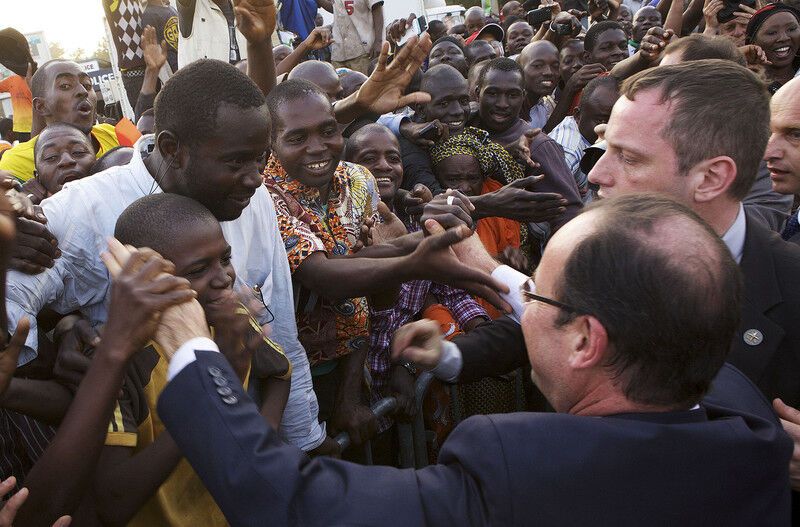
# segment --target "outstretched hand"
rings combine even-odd
[[[143,53],[143,57],[147,68],[157,71],[159,71],[167,61],[167,42],[163,39],[159,44],[154,27],[149,25],[143,31],[141,47]]]
[[[664,50],[674,36],[673,30],[660,27],[651,27],[643,38],[640,45],[640,49],[644,57],[651,62],[659,60]]]
[[[233,0],[236,23],[239,30],[249,43],[254,44],[261,43],[270,39],[275,30],[277,14],[274,0]]]
[[[475,265],[471,261],[460,258],[454,250],[456,245],[472,236],[470,229],[463,225],[447,230],[433,220],[427,220],[424,227],[432,234],[422,241],[408,258],[412,271],[411,275],[420,279],[426,279],[466,290],[486,300],[504,312],[511,312],[511,307],[501,298],[500,293],[508,293],[508,287],[490,275],[491,270]],[[495,261],[494,266],[498,265]]]

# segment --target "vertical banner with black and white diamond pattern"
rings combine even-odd
[[[112,35],[119,68],[123,70],[140,68],[144,67],[143,51],[141,45],[143,31],[142,18],[143,7],[139,0],[102,0],[107,22]]]

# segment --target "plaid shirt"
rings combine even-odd
[[[573,116],[568,116],[560,124],[555,127],[549,135],[553,139],[563,147],[566,162],[577,184],[582,200],[586,204],[590,198],[588,190],[588,175],[583,173],[580,167],[580,162],[586,149],[592,144],[583,137]]]
[[[425,280],[416,280],[402,283],[397,302],[393,308],[384,310],[370,312],[371,328],[369,353],[367,361],[372,380],[371,404],[388,395],[387,388],[391,366],[390,355],[390,345],[395,332],[403,325],[417,318],[422,311],[428,294],[434,295],[440,303],[449,309],[458,325],[451,327],[450,333],[457,331],[471,320],[477,317],[489,318],[485,310],[465,291]],[[378,424],[378,431],[382,432],[390,427],[392,421],[387,418],[380,418]]]

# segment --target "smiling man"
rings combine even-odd
[[[275,201],[278,219],[296,289],[295,302],[298,306],[297,324],[299,336],[309,356],[315,388],[320,404],[320,419],[329,420],[333,431],[346,430],[357,445],[375,433],[376,421],[366,404],[363,390],[363,366],[368,349],[369,331],[368,295],[380,293],[410,279],[430,279],[446,283],[463,284],[471,280],[492,286],[490,277],[476,274],[453,258],[446,248],[460,239],[450,232],[449,244],[441,236],[422,240],[421,233],[404,237],[391,246],[376,246],[354,251],[365,222],[378,220],[377,208],[380,198],[374,177],[362,166],[341,161],[344,142],[329,100],[319,87],[306,81],[291,80],[280,84],[270,94],[267,100],[274,121],[272,131],[273,154],[268,163],[264,180]]]
[[[593,64],[598,63],[605,67],[606,71],[611,71],[615,65],[629,56],[628,41],[622,26],[617,22],[606,20],[592,25],[587,32],[584,41],[584,64]]]
[[[283,438],[308,452],[322,445],[326,435],[317,420],[317,407],[305,352],[297,338],[290,273],[271,198],[262,185],[259,167],[270,144],[270,121],[260,89],[243,73],[221,61],[203,59],[182,68],[165,83],[155,102],[155,135],[144,136],[135,144],[132,162],[72,183],[40,205],[63,254],[50,268],[35,276],[9,272],[7,309],[11,328],[25,315],[34,325],[19,361],[24,364],[37,356],[36,314],[45,306],[63,314],[79,310],[95,325],[105,322],[107,314],[106,299],[109,292],[109,276],[99,254],[113,233],[118,216],[133,202],[150,193],[169,192],[189,197],[203,204],[216,217],[231,248],[239,287],[243,292],[258,290],[274,315],[273,335],[293,365],[291,390],[281,430]],[[257,316],[261,324],[269,321],[267,310]]]
[[[31,91],[33,98],[33,111],[41,117],[46,125],[61,122],[73,125],[87,135],[91,139],[97,158],[101,157],[105,152],[119,145],[114,126],[107,124],[96,124],[96,95],[89,77],[78,64],[72,61],[57,59],[47,62],[38,68],[31,80]],[[34,148],[38,137],[33,137],[28,141],[21,143],[5,152],[0,161],[0,169],[11,173],[22,182],[32,179],[34,172]]]
[[[556,104],[552,95],[558,82],[560,71],[559,49],[549,41],[543,40],[528,44],[522,51],[518,59],[524,75],[525,98],[521,112],[521,117],[529,121],[534,128],[543,128],[547,122]]]

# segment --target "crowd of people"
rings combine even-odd
[[[765,4],[760,0],[538,0],[502,2],[498,14],[471,7],[460,18],[384,20],[383,0],[284,0],[242,0],[102,1],[133,120],[101,114],[92,80],[76,62],[59,58],[37,65],[15,29],[0,30],[0,61],[16,74],[0,84],[14,93],[14,117],[0,121],[0,397],[0,526],[499,525],[789,525],[800,520],[800,227],[795,201],[800,192],[800,13],[796,0]],[[399,430],[413,421],[422,428],[425,468],[409,469]],[[272,45],[277,26],[298,35],[292,45]],[[319,9],[333,13],[333,26],[325,26]],[[435,379],[423,394],[419,380],[431,374]]]

